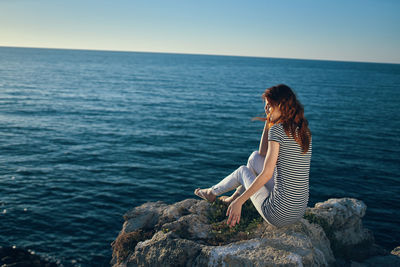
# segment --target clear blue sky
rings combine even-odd
[[[14,46],[60,48],[111,50],[165,52],[295,58],[400,63],[400,0],[282,0],[278,1],[230,0],[141,0],[67,0],[63,1],[51,0],[0,0],[0,46]]]

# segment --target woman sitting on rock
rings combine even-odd
[[[263,218],[270,224],[279,227],[294,223],[303,217],[309,199],[309,174],[312,149],[312,139],[311,132],[308,127],[308,122],[304,116],[304,109],[292,89],[283,83],[269,88],[262,95],[265,105],[266,118],[255,117],[265,122],[265,124],[258,151],[254,151],[250,156],[246,166],[241,166],[217,184],[210,188],[204,189],[197,188],[194,193],[198,196],[211,202],[215,201],[217,196],[237,188],[232,196],[220,199],[230,204],[226,213],[228,217],[227,224],[232,227],[240,221],[242,205],[250,198],[253,204]]]

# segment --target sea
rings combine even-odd
[[[356,198],[368,205],[362,225],[373,231],[376,243],[389,250],[400,245],[400,182],[400,64],[394,64],[232,56],[33,48],[0,47],[0,246],[14,246],[25,249],[66,266],[109,266],[112,253],[111,243],[122,228],[124,213],[137,206],[150,201],[162,201],[169,204],[189,198],[197,198],[193,193],[195,188],[212,186],[242,165],[246,165],[249,155],[258,148],[264,124],[251,118],[265,116],[261,94],[269,87],[282,83],[292,87],[303,106],[313,137],[313,150],[310,173],[310,192],[309,207],[332,198]]]

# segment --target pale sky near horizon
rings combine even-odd
[[[60,48],[157,52],[250,56],[374,62],[400,63],[400,0],[282,0],[270,1],[204,0],[200,1],[184,0],[118,0],[114,1],[96,0],[70,0],[66,1],[34,0],[0,0],[0,46]]]

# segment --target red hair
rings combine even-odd
[[[271,106],[271,111],[266,118],[255,117],[254,119],[257,119],[263,121],[268,121],[268,125],[269,129],[273,125],[281,122],[287,136],[291,135],[301,147],[304,155],[308,151],[311,140],[311,132],[308,126],[308,122],[304,115],[304,108],[297,98],[295,94],[290,87],[284,84],[279,84],[266,89],[265,91],[261,96],[264,101],[266,98]],[[275,108],[279,108],[281,112],[280,118],[276,121],[271,121],[270,116],[274,109]]]

